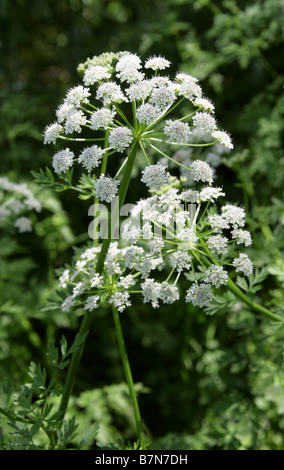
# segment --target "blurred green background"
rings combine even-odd
[[[182,70],[199,78],[205,94],[214,102],[219,123],[232,135],[235,147],[217,169],[228,200],[245,206],[254,242],[249,253],[257,268],[266,268],[261,290],[252,293],[256,300],[279,313],[284,312],[284,226],[283,84],[283,40],[284,6],[280,0],[247,1],[173,0],[69,0],[0,0],[0,49],[1,57],[0,80],[0,176],[8,175],[14,182],[28,182],[43,205],[43,211],[36,217],[34,233],[18,235],[10,228],[1,228],[0,243],[0,378],[3,402],[9,382],[13,389],[26,380],[29,362],[33,360],[48,368],[46,349],[49,341],[57,342],[63,333],[72,342],[80,318],[56,311],[46,312],[38,310],[56,286],[55,270],[70,260],[73,245],[87,241],[88,205],[71,192],[57,193],[37,188],[30,173],[50,164],[53,150],[43,144],[42,132],[46,125],[54,121],[55,111],[68,89],[80,82],[76,67],[88,58],[105,52],[127,50],[143,56],[162,55],[172,62],[172,70]],[[177,308],[165,307],[158,311],[137,302],[122,319],[127,347],[135,381],[141,384],[139,396],[143,418],[153,438],[153,448],[172,449],[283,449],[284,437],[283,329],[256,315],[241,304],[231,305],[225,291],[219,312],[210,314],[180,304]],[[132,438],[134,429],[110,312],[106,309],[99,312],[93,324],[80,367],[70,411],[75,414],[82,428],[94,423],[99,424],[98,443]]]

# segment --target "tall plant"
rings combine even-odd
[[[170,76],[171,63],[163,57],[153,56],[143,62],[138,55],[126,51],[118,53],[105,53],[88,60],[77,68],[82,75],[82,83],[69,90],[63,102],[56,111],[56,121],[45,128],[44,144],[69,143],[57,150],[52,159],[52,170],[48,168],[34,174],[36,181],[60,191],[70,189],[76,191],[81,199],[92,201],[93,222],[89,228],[90,242],[84,247],[77,248],[71,266],[62,267],[59,276],[58,297],[52,301],[54,307],[62,309],[68,316],[75,309],[81,308],[82,320],[74,345],[67,352],[65,343],[60,344],[63,352],[71,358],[56,419],[63,423],[90,326],[100,306],[110,304],[112,310],[115,330],[136,424],[138,449],[148,446],[119,318],[131,304],[133,296],[139,296],[146,305],[159,309],[164,304],[171,304],[183,297],[185,302],[202,309],[213,308],[216,290],[222,288],[232,292],[234,299],[243,301],[257,314],[262,314],[277,322],[283,320],[274,312],[257,303],[246,294],[246,282],[241,282],[241,275],[252,285],[259,276],[245,250],[252,242],[252,236],[245,226],[246,210],[225,200],[223,189],[215,184],[217,177],[216,167],[206,159],[206,149],[215,146],[225,152],[233,149],[231,137],[220,127],[215,116],[213,103],[204,95],[198,79],[182,71]],[[142,199],[129,202],[129,188],[142,183],[149,193]],[[138,155],[143,157],[144,163],[138,182],[134,177]],[[65,361],[60,362],[53,350],[54,363],[60,368],[66,365]],[[180,281],[183,275],[189,283],[184,293]],[[56,446],[57,438],[47,429],[52,446]],[[122,215],[128,216],[122,223]],[[83,145],[78,153],[78,145]],[[175,151],[181,147],[182,152]]]

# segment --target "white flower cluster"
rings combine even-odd
[[[101,201],[111,202],[112,200],[116,195],[118,190],[119,183],[120,182],[110,177],[108,177],[102,174],[99,178],[95,180],[94,185],[94,192],[96,196]]]
[[[29,216],[32,211],[39,212],[42,210],[42,206],[39,200],[34,195],[31,189],[24,183],[16,183],[11,180],[5,176],[0,178],[0,223],[5,223],[5,225],[12,225],[21,233],[30,232],[32,229],[32,222]]]
[[[100,146],[94,145],[93,146],[85,148],[81,153],[78,159],[78,162],[81,163],[84,168],[89,172],[90,172],[95,168],[99,166],[102,157],[104,152],[103,151]]]
[[[105,136],[104,152],[114,152],[125,153],[135,139],[151,143],[151,132],[154,140],[179,145],[190,145],[198,134],[206,133],[214,143],[218,142],[225,148],[232,150],[233,146],[229,134],[219,129],[214,114],[214,105],[204,94],[197,78],[179,71],[172,79],[162,74],[170,67],[170,61],[160,56],[151,56],[143,63],[140,57],[136,54],[125,51],[115,54],[104,54],[87,60],[85,64],[80,64],[80,69],[83,73],[82,83],[68,90],[62,104],[56,109],[56,121],[45,128],[44,133],[44,144],[56,144],[58,139],[77,140],[73,133],[81,134],[85,128],[95,132],[104,132]],[[59,175],[68,171],[77,160],[71,148],[58,151],[53,158],[54,171]],[[172,119],[168,118],[172,106],[176,107],[184,99],[189,100],[194,111],[186,117]],[[89,156],[86,160],[80,156],[78,161],[86,171],[90,173],[98,166],[99,161]],[[164,119],[162,130],[155,139],[155,125]],[[122,111],[120,105],[126,106],[129,102],[129,111]],[[97,140],[103,140],[101,133]]]
[[[228,274],[225,269],[221,266],[213,265],[206,271],[206,275],[205,282],[214,286],[218,288],[222,285],[226,285],[228,281]]]
[[[251,235],[245,228],[245,211],[240,207],[226,203],[218,213],[215,205],[217,200],[225,195],[221,187],[214,187],[215,169],[220,163],[222,153],[233,147],[229,134],[219,129],[214,113],[214,104],[204,96],[198,79],[186,73],[177,73],[173,79],[160,73],[170,67],[170,62],[163,57],[151,56],[143,63],[138,55],[129,52],[114,54],[105,54],[80,65],[84,83],[67,92],[65,100],[56,112],[57,122],[45,128],[45,143],[56,143],[57,139],[80,140],[68,136],[76,132],[80,134],[85,128],[88,132],[88,140],[96,141],[83,149],[77,158],[69,147],[54,153],[52,164],[56,174],[65,174],[77,161],[87,173],[95,172],[102,160],[106,163],[106,157],[116,153],[122,154],[133,150],[138,142],[147,164],[141,172],[141,180],[150,191],[150,196],[140,200],[133,205],[128,218],[121,226],[121,242],[110,242],[101,273],[96,272],[96,262],[101,248],[99,244],[80,253],[75,259],[73,268],[64,269],[58,284],[67,294],[61,306],[64,311],[69,311],[71,307],[80,306],[89,311],[96,309],[103,302],[107,301],[121,312],[131,305],[131,296],[138,293],[156,309],[162,304],[171,304],[180,298],[178,283],[180,276],[184,276],[189,283],[184,300],[204,309],[214,300],[214,290],[227,285],[230,269],[250,276],[254,267],[246,254],[238,252],[239,245],[251,245]],[[98,175],[94,176],[93,193],[100,201],[111,202],[118,192],[120,172],[129,161],[126,156],[114,178],[105,175],[105,165]],[[179,151],[171,158],[155,147],[158,143],[184,146],[199,145],[200,141],[210,146],[215,144],[219,151],[212,151],[207,161],[197,159],[195,154],[186,148]],[[188,115],[181,118],[171,118],[170,112],[178,106],[187,99],[192,109]],[[179,163],[185,172],[180,180],[170,175],[168,159],[172,163]],[[147,151],[150,146],[165,158],[153,164]],[[121,189],[125,188],[124,180]]]
[[[203,203],[200,198],[195,212],[183,207],[183,192],[172,186],[165,191],[140,200],[132,207],[130,216],[123,226],[121,247],[118,241],[111,243],[104,263],[102,274],[96,273],[95,268],[100,246],[89,248],[78,255],[72,272],[69,267],[63,271],[59,280],[59,286],[66,291],[66,297],[61,306],[64,311],[69,311],[71,307],[84,306],[84,309],[93,310],[106,300],[121,312],[130,307],[132,295],[140,293],[144,303],[150,303],[153,308],[158,308],[163,304],[172,304],[181,298],[177,281],[181,275],[191,274],[194,278],[199,266],[201,254],[205,243],[211,253],[227,254],[228,244],[237,240],[231,237],[231,241],[221,233],[208,232],[209,218],[206,224],[199,228],[198,217],[199,208]],[[226,260],[224,265],[213,264],[199,274],[201,280],[195,279],[187,289],[185,295],[185,301],[201,308],[206,308],[214,299],[214,290],[226,285],[229,278],[228,269],[232,266],[239,272],[249,275],[253,272],[253,266],[247,255],[242,252],[232,260]],[[226,230],[231,227],[231,232],[235,234],[237,224],[243,225],[243,211],[237,211],[237,207],[223,206],[221,218],[228,217]],[[166,279],[160,280],[165,271]]]
[[[125,126],[122,127],[117,127],[110,131],[109,136],[109,143],[110,147],[118,151],[119,152],[124,152],[124,151],[131,143],[133,139],[132,130]]]
[[[67,170],[73,166],[73,162],[75,157],[74,153],[68,148],[63,149],[65,150],[61,150],[56,153],[53,157],[52,163],[55,173],[59,174],[66,173]]]
[[[168,142],[173,142],[181,144],[187,143],[191,132],[189,125],[189,124],[176,119],[177,120],[167,120],[164,128],[164,132],[168,139]]]
[[[253,272],[253,264],[247,255],[243,253],[241,253],[238,257],[233,260],[233,266],[235,267],[237,272],[241,271],[242,272],[247,276],[250,276]]]
[[[147,187],[155,190],[159,190],[159,189],[170,181],[170,175],[165,167],[159,163],[156,163],[158,164],[146,166],[144,170],[142,172],[142,176],[141,181],[146,184]]]
[[[201,283],[199,284],[196,282],[187,290],[186,295],[186,299],[185,297],[186,302],[191,303],[195,306],[197,306],[201,308],[206,307],[214,300],[214,295],[213,293],[210,285],[205,283]]]
[[[212,184],[214,174],[212,169],[209,164],[201,160],[196,160],[191,164],[191,168],[193,175],[194,181],[198,181],[207,182],[208,184]]]
[[[90,127],[92,130],[107,129],[113,122],[116,113],[114,110],[106,108],[100,108],[95,111],[91,114],[90,121]]]
[[[179,294],[178,287],[175,286],[166,281],[158,282],[153,279],[148,279],[141,285],[142,289],[142,294],[144,303],[151,302],[153,308],[159,308],[159,300],[164,304],[171,304],[175,302],[175,301],[179,299]]]
[[[15,221],[15,225],[14,226],[18,229],[20,233],[29,232],[33,231],[32,230],[32,224],[31,220],[27,217],[26,217],[22,216],[24,217],[20,217]]]

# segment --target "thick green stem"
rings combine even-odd
[[[63,420],[67,409],[68,404],[74,385],[79,365],[85,344],[85,340],[73,354],[71,360],[68,371],[65,384],[64,383],[64,388],[58,412],[59,412],[59,419]],[[92,313],[87,311],[84,315],[78,334],[82,337],[88,333],[90,326],[92,318]]]
[[[120,185],[117,197],[112,208],[112,214],[109,211],[108,220],[108,236],[104,239],[100,253],[98,258],[97,267],[97,272],[101,273],[103,269],[105,259],[110,245],[112,241],[113,230],[112,223],[113,222],[112,215],[113,214],[119,213],[120,210],[124,202],[127,191],[131,177],[133,166],[138,149],[139,141],[135,141],[129,153]]]
[[[122,362],[126,380],[128,386],[129,392],[134,414],[136,425],[137,435],[139,440],[140,446],[143,441],[143,433],[142,422],[138,403],[137,398],[134,387],[134,384],[131,371],[124,340],[119,316],[117,309],[113,305],[112,309],[115,328],[117,340],[119,346],[120,354]]]
[[[266,316],[271,319],[278,322],[284,322],[284,319],[281,318],[274,314],[269,310],[253,301],[245,294],[241,291],[235,283],[229,278],[227,285],[230,291],[234,293],[237,297],[249,306],[255,311]]]
[[[255,311],[261,314],[266,316],[271,319],[278,322],[284,322],[284,319],[276,315],[261,305],[255,302],[251,299],[235,284],[233,280],[229,278],[228,281],[227,286],[232,293],[233,293],[242,301]],[[219,265],[211,253],[204,241],[200,239],[201,244],[210,257],[212,262],[217,265]],[[208,260],[205,260],[205,262],[208,266]]]
[[[63,421],[67,408],[68,404],[74,385],[80,361],[85,346],[85,340],[74,353],[73,353],[68,371],[61,401],[59,408],[59,416]],[[121,208],[124,202],[130,180],[134,162],[137,152],[139,142],[135,141],[129,153],[123,176],[118,193],[118,197],[116,199],[118,206],[113,210],[117,210]],[[96,268],[97,273],[101,273],[103,269],[106,256],[112,239],[111,226],[111,215],[109,212],[109,229],[108,236],[103,241]],[[92,312],[86,312],[83,317],[79,332],[79,334],[82,338],[85,334],[85,339],[86,341],[87,334],[89,330],[92,319]]]

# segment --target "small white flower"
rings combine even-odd
[[[252,243],[252,238],[250,232],[246,230],[240,229],[233,229],[231,233],[233,239],[236,239],[237,244],[243,244],[246,246],[250,246]]]
[[[129,220],[129,221],[124,222],[124,223],[121,230],[121,236],[123,240],[127,240],[130,243],[135,243],[140,239],[141,235],[141,229]]]
[[[90,281],[91,285],[92,288],[96,287],[97,288],[101,288],[103,286],[104,280],[103,276],[97,273],[95,273],[95,274],[91,279]]]
[[[122,276],[120,277],[118,282],[117,283],[117,287],[123,287],[124,289],[128,289],[132,286],[135,285],[135,281],[136,282],[133,276],[129,274],[130,275]]]
[[[153,279],[146,279],[144,283],[143,282],[141,286],[142,288],[143,303],[151,302],[153,308],[158,308],[159,306],[160,288],[160,284]]]
[[[165,166],[164,166],[159,163],[156,163],[158,164],[146,166],[142,172],[142,176],[141,181],[146,184],[146,186],[150,188],[155,190],[159,190],[163,185],[167,184],[170,180],[170,175],[167,170]]]
[[[93,246],[95,247],[88,248],[82,253],[80,257],[88,262],[90,261],[94,261],[95,260],[97,255],[100,251],[100,247],[99,247]]]
[[[242,227],[245,225],[245,211],[244,209],[231,204],[226,204],[228,205],[223,206],[221,210],[222,216],[229,223],[235,228]]]
[[[8,203],[9,209],[4,207],[4,208],[0,206],[3,211],[2,213],[4,216],[7,209],[7,215],[10,215],[10,211],[11,211],[15,214],[19,214],[21,211],[25,209],[25,204],[21,201],[12,197],[9,200],[9,205]]]
[[[79,86],[74,87],[68,91],[65,101],[68,105],[72,105],[78,108],[81,104],[86,103],[88,103],[89,99],[88,99],[91,94],[89,91],[89,89],[83,86],[79,85]]]
[[[139,69],[142,67],[141,62],[141,60],[137,54],[128,52],[124,54],[118,59],[118,60],[115,67],[117,72],[120,72],[126,69],[130,68],[134,68]]]
[[[61,307],[64,312],[69,312],[70,308],[72,308],[73,307],[75,303],[75,299],[71,296],[68,296],[64,301],[61,306]]]
[[[15,222],[14,226],[18,229],[20,233],[31,232],[32,230],[32,226],[31,221],[29,218],[25,217],[19,217]]]
[[[220,254],[224,254],[227,252],[228,240],[227,238],[222,236],[218,234],[219,235],[213,235],[208,238],[208,246],[210,250],[214,253],[215,252],[220,255]]]
[[[144,279],[148,278],[150,272],[156,269],[160,269],[164,266],[164,261],[162,257],[155,257],[157,258],[146,256],[140,265],[138,269],[141,274],[141,277]]]
[[[69,281],[70,272],[69,269],[66,269],[59,278],[59,287],[62,288],[66,288]]]
[[[191,132],[190,128],[188,124],[177,119],[175,120],[167,120],[164,128],[164,132],[167,137],[168,137],[167,142],[172,142],[181,144],[186,143],[187,143]]]
[[[94,65],[96,66],[90,66],[86,69],[84,74],[83,81],[86,86],[91,85],[92,85],[97,82],[107,79],[109,79],[111,76],[107,68],[99,65]]]
[[[215,131],[216,129],[216,122],[214,117],[210,114],[206,112],[197,112],[193,117],[192,119],[193,123],[196,127],[201,129],[205,131],[206,132],[211,133]]]
[[[94,191],[95,195],[99,198],[100,201],[112,202],[110,201],[116,196],[118,189],[119,183],[120,182],[110,177],[106,177],[106,176],[102,174],[99,178],[95,180],[94,185]]]
[[[167,85],[163,85],[165,86],[155,87],[153,90],[149,100],[149,103],[155,106],[161,111],[165,110],[167,108],[173,104],[176,99],[176,95],[174,90],[169,86]]]
[[[170,255],[170,262],[171,266],[179,272],[181,272],[184,270],[189,270],[191,267],[191,256],[184,250],[178,250],[176,251]]]
[[[235,268],[236,268],[236,272],[243,272],[246,276],[250,276],[253,272],[253,264],[249,258],[246,254],[241,253],[238,258],[235,258],[232,263]]]
[[[129,98],[130,101],[142,101],[146,100],[149,96],[152,90],[152,82],[149,80],[141,80],[143,81],[138,81],[130,85],[125,91],[125,92]]]
[[[165,281],[161,283],[160,288],[159,297],[164,304],[171,304],[178,300],[179,298],[179,294],[178,287],[171,284]]]
[[[184,73],[181,73],[177,74],[176,79],[179,84],[177,88],[178,93],[179,95],[184,97],[193,102],[196,98],[200,98],[202,95],[202,90],[199,84],[198,83],[198,79],[188,74]]]
[[[100,300],[99,296],[89,296],[86,301],[84,307],[85,310],[87,310],[91,311],[97,308],[98,308],[99,304],[99,300]]]
[[[115,128],[109,132],[109,144],[112,148],[117,150],[119,152],[124,152],[124,151],[131,143],[133,139],[132,130],[125,126]]]
[[[227,222],[225,218],[218,214],[208,215],[208,220],[210,224],[213,231],[213,232],[218,233],[221,231],[230,227],[228,222]]]
[[[199,97],[195,99],[194,104],[199,107],[205,111],[212,113],[213,113],[215,108],[213,103],[209,100],[204,98]]]
[[[198,191],[191,189],[187,189],[189,190],[184,190],[181,195],[183,200],[183,201],[188,202],[192,204],[199,202],[199,195],[200,195],[199,191]]]
[[[214,176],[213,170],[208,163],[205,162],[201,160],[197,160],[193,162],[192,161],[191,168],[193,175],[195,181],[200,181],[212,184],[213,180],[213,174]]]
[[[52,143],[55,144],[57,139],[59,138],[61,133],[62,133],[63,129],[61,125],[57,123],[50,124],[52,125],[47,126],[44,132],[44,144],[48,144]]]
[[[81,281],[76,285],[74,286],[72,296],[74,298],[81,295],[85,290],[86,288],[85,282]]]
[[[228,281],[228,274],[222,266],[211,266],[206,272],[206,276],[204,282],[208,283],[218,288],[222,285],[226,285]]]
[[[120,103],[126,100],[126,98],[123,93],[119,85],[112,81],[101,84],[98,88],[96,94],[96,98],[103,101],[103,106],[107,106],[113,103]]]
[[[42,206],[39,200],[33,196],[31,195],[30,195],[24,200],[24,204],[28,207],[29,210],[34,210],[37,212],[41,212],[42,208]]]
[[[69,104],[65,102],[59,106],[56,111],[56,113],[57,119],[59,123],[63,123],[68,117],[69,115],[74,113],[77,109],[76,108],[73,104]]]
[[[188,250],[194,248],[198,240],[198,238],[194,229],[189,227],[186,227],[186,228],[178,230],[177,235],[176,233],[176,238],[182,242],[182,245],[185,245]]]
[[[165,243],[163,239],[161,238],[156,238],[158,239],[153,239],[149,242],[149,246],[150,254],[156,255],[157,254],[159,255],[164,246]],[[143,231],[143,239],[149,239],[153,238],[152,229],[151,225],[152,224],[149,223],[145,224],[147,227],[146,234],[144,230]],[[143,229],[145,227],[144,225]]]
[[[128,247],[122,249],[122,255],[124,259],[125,266],[130,269],[137,269],[137,268],[141,262],[141,261],[144,256],[144,249],[141,247],[136,246],[132,245],[134,246],[126,246]]]
[[[141,61],[139,57],[135,54],[130,53],[120,57],[116,64],[116,69],[117,75],[121,81],[125,81],[128,83],[132,83],[136,81],[144,79],[144,74],[138,70],[141,68]]]
[[[234,148],[230,135],[227,132],[223,131],[215,131],[211,133],[212,137],[214,138],[223,145],[230,150]]]
[[[84,269],[87,265],[87,260],[77,260],[75,265],[75,269],[79,271],[83,271]]]
[[[210,201],[214,201],[220,197],[223,196],[225,196],[225,194],[226,193],[222,192],[222,188],[214,187],[216,188],[214,188],[210,186],[204,188],[200,191],[199,200],[203,202]]]
[[[80,133],[82,130],[82,126],[83,126],[87,123],[87,119],[82,110],[77,110],[74,112],[70,113],[67,117],[64,125],[64,129],[66,134],[71,134],[74,132]]]
[[[93,130],[103,129],[107,129],[113,122],[114,117],[116,113],[115,111],[107,108],[101,108],[93,112],[90,118],[90,128]]]
[[[93,145],[93,146],[85,148],[81,153],[78,159],[78,163],[81,163],[84,168],[89,172],[90,172],[100,164],[100,161],[103,154],[104,153],[102,149],[96,145]]]
[[[138,121],[143,124],[150,124],[155,122],[159,116],[160,114],[159,109],[149,103],[144,103],[146,104],[142,104],[138,109],[137,107],[136,116]]]
[[[124,311],[126,307],[131,306],[130,297],[130,296],[129,292],[125,291],[126,292],[118,292],[120,291],[116,292],[110,297],[109,302],[115,306],[119,312],[123,312]]]
[[[170,66],[170,62],[163,57],[159,57],[155,56],[150,58],[145,62],[145,64],[144,65],[146,69],[159,70],[164,70],[164,69],[169,67]]]
[[[68,148],[65,149],[58,152],[53,156],[53,160],[52,163],[55,173],[59,174],[64,173],[70,168],[72,167],[74,159],[74,153]]]
[[[186,302],[190,302],[195,306],[202,307],[200,308],[205,307],[209,305],[214,299],[214,296],[211,290],[211,286],[209,284],[203,283],[199,284],[195,283],[187,290],[186,295],[186,299],[185,297]]]

